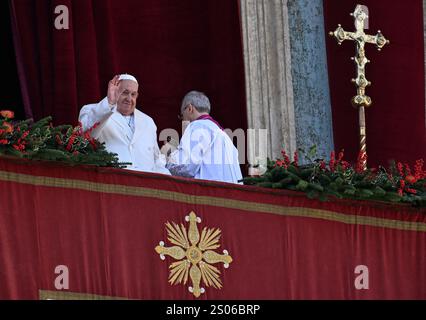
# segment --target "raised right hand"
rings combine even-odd
[[[113,79],[109,81],[108,86],[108,90],[107,94],[108,102],[110,105],[114,105],[117,103],[119,95],[119,83],[120,83],[119,79],[119,75],[115,75]]]

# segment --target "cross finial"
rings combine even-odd
[[[368,9],[369,8],[364,5],[357,5],[353,13],[350,13],[351,16],[353,16],[355,20],[354,19],[355,28],[357,32],[362,31],[365,29],[368,29],[368,20],[369,18],[368,13]]]

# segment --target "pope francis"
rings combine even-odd
[[[154,172],[167,174],[171,174],[165,167],[165,161],[159,151],[157,140],[157,128],[152,118],[135,108],[138,95],[138,83],[135,77],[127,74],[116,75],[109,83],[107,96],[98,103],[83,106],[80,112],[79,120],[82,124],[84,132],[95,125],[93,124],[99,123],[97,127],[91,132],[92,137],[99,140],[100,142],[104,142],[108,151],[118,154],[120,162],[128,162],[133,163],[126,169],[141,171]]]

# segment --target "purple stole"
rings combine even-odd
[[[209,115],[202,115],[195,120],[195,121],[200,120],[204,120],[206,119],[211,121],[215,123],[222,131],[224,130],[222,126],[215,120]]]

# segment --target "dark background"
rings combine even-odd
[[[28,90],[23,89],[24,100],[29,102],[27,107],[36,119],[49,115],[53,116],[55,124],[69,123],[76,124],[79,111],[83,105],[100,101],[106,95],[107,83],[116,73],[131,73],[140,81],[138,108],[154,118],[159,132],[165,128],[173,128],[181,132],[181,124],[177,118],[183,96],[192,89],[206,92],[212,103],[212,115],[226,128],[247,128],[244,85],[244,69],[238,6],[238,0],[188,0],[184,1],[166,0],[38,0],[10,0],[12,11],[12,20],[16,25],[14,33],[18,35],[18,67],[21,63]],[[53,24],[57,15],[54,11],[57,5],[65,5],[69,8],[70,26],[68,30],[57,30]]]
[[[0,47],[2,51],[0,62],[1,77],[0,104],[0,110],[13,110],[17,118],[21,119],[25,118],[23,105],[16,64],[15,53],[12,36],[12,35],[8,1],[0,1]]]

